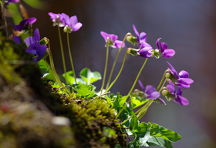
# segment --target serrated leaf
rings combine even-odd
[[[168,129],[164,128],[164,127],[157,124],[151,123],[145,123],[143,122],[138,125],[138,126],[136,124],[134,125],[138,127],[133,130],[131,130],[135,138],[132,143],[137,144],[135,145],[139,144],[141,146],[147,146],[145,147],[154,146],[158,146],[166,148],[172,148],[172,142],[176,142],[176,141],[181,139],[181,136],[177,133]]]
[[[150,132],[146,132],[145,136],[141,138],[139,138],[140,147],[141,146],[149,147],[147,146],[149,146],[147,142],[149,139],[150,137],[151,139]]]
[[[14,24],[19,24],[20,22],[21,20],[22,22],[22,17],[19,11],[18,5],[16,4],[11,3],[11,4],[7,6],[7,9],[11,15],[11,16],[13,20]]]
[[[165,140],[161,138],[151,136],[148,140],[147,142],[149,146],[158,146],[166,148],[173,148],[172,145],[173,144],[169,141]]]
[[[166,140],[173,142],[175,142],[181,139],[181,136],[177,133],[164,127],[157,124],[152,123],[148,122],[150,123],[147,123],[150,128],[150,130],[151,136],[158,137],[159,137]]]
[[[101,80],[101,76],[99,72],[93,72],[89,69],[88,68],[84,68],[80,73],[80,77],[87,83],[85,84],[91,84],[99,80]]]

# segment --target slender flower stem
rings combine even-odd
[[[134,89],[134,87],[135,87],[138,80],[146,64],[148,60],[148,58],[146,58],[138,73],[134,82],[132,86],[127,95],[128,97]]]
[[[145,115],[148,109],[154,101],[155,100],[151,100],[147,102],[142,108],[138,110],[135,114],[137,114],[137,117],[140,119]],[[166,79],[165,75],[166,71],[165,71],[161,79],[161,80],[158,85],[157,88],[158,91],[161,92],[163,88],[166,83],[167,80]]]
[[[120,76],[124,68],[125,63],[127,56],[127,52],[125,52],[122,63],[121,67],[116,77],[110,85],[106,90],[106,92],[108,92],[116,82]]]
[[[62,39],[60,29],[60,27],[58,27],[58,31],[59,39],[60,46],[62,58],[63,68],[65,74],[66,71],[66,65],[64,53]]]
[[[106,56],[105,63],[104,72],[103,79],[100,91],[102,92],[103,89],[105,84],[106,77],[108,65],[109,57],[109,47],[110,46],[106,45]]]
[[[1,4],[2,18],[4,22],[5,28],[6,37],[8,37],[8,27],[6,18],[5,14],[6,16],[5,11],[4,4],[2,2]]]
[[[165,79],[166,70],[163,74],[161,79],[157,87],[158,92],[159,91],[163,83],[166,78]]]
[[[47,49],[49,57],[50,63],[51,68],[54,74],[54,75],[56,82],[59,82],[57,83],[61,84],[61,82],[58,76],[54,65],[53,58],[50,46],[50,43],[48,43],[48,49]]]
[[[111,70],[108,80],[106,86],[106,90],[109,86],[113,75],[114,70],[118,60],[120,54],[123,49],[123,45],[125,42],[127,38],[128,34],[126,34],[122,42],[121,48],[119,49],[114,60]]]
[[[148,59],[147,57],[140,69],[133,84],[126,97],[127,97],[126,101],[126,103],[129,96],[133,90],[142,72],[148,60]],[[124,105],[117,115],[117,117],[120,115],[123,110],[124,110],[125,106]]]
[[[155,100],[151,100],[147,102],[144,107],[141,108],[143,108],[137,115],[137,116],[140,120],[146,113],[148,109],[154,101]]]
[[[77,83],[76,78],[76,74],[74,66],[73,59],[71,51],[70,42],[69,38],[69,34],[67,31],[67,39],[68,49],[70,61],[71,66],[75,80],[75,83]]]

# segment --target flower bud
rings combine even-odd
[[[134,45],[135,44],[137,44],[137,38],[134,36],[130,35],[128,36],[127,36],[126,40],[130,43]]]
[[[70,27],[66,26],[65,26],[63,30],[65,31],[63,32],[69,33],[73,32],[72,31]]]
[[[167,79],[171,79],[171,75],[172,76],[169,71],[166,71],[165,76]]]
[[[159,50],[158,49],[154,49],[153,51],[152,49],[153,56],[157,58],[158,59],[159,59],[161,54]]]
[[[138,49],[130,48],[127,49],[127,54],[129,54],[133,56],[137,56],[138,54]]]
[[[163,96],[167,96],[169,93],[170,92],[166,89],[163,89],[165,90],[161,90],[163,91],[161,92]]]
[[[41,39],[40,42],[41,45],[47,45],[49,43],[49,39],[45,37]]]

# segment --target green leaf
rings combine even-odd
[[[64,78],[66,83],[70,85],[74,84],[75,82],[75,78],[73,76],[73,71],[68,71],[70,72],[67,72],[62,75]]]
[[[43,8],[44,4],[41,0],[23,0],[26,4],[34,8]]]
[[[91,70],[87,68],[85,68],[80,72],[80,76],[86,83],[87,84],[91,84],[99,80],[101,80],[101,76],[99,72],[91,72]]]
[[[146,99],[136,96],[137,97],[132,97],[130,103],[131,101],[131,105],[132,109],[134,109],[144,104],[149,100],[147,99]]]
[[[42,77],[49,80],[55,80],[54,74],[49,65],[43,58],[42,60],[41,60],[38,62],[39,68],[41,71],[41,73],[44,75]]]
[[[92,85],[78,84],[75,88],[76,93],[77,91],[77,96],[86,98],[90,98],[95,96],[96,95],[94,89],[96,88]]]
[[[169,141],[165,140],[161,138],[151,136],[148,140],[148,142],[147,142],[149,146],[158,146],[166,148],[173,148],[172,145],[173,144]]]
[[[126,101],[127,101],[128,96],[124,96],[120,98],[119,102],[119,106],[122,107],[124,106]]]
[[[181,139],[181,136],[177,133],[164,127],[157,124],[152,123],[148,122],[150,123],[147,123],[150,128],[150,130],[151,136],[158,137],[159,137],[166,140],[173,142],[175,142]]]
[[[22,22],[22,17],[19,11],[18,5],[16,4],[12,4],[11,2],[11,4],[7,6],[7,8],[12,17],[14,24],[19,24],[20,22],[21,20]]]
[[[130,126],[134,126],[135,127],[130,127],[130,131],[134,134],[131,134],[135,137],[134,140],[129,144],[135,144],[134,148],[135,147],[138,145],[141,146],[149,147],[150,146],[158,146],[166,148],[172,148],[172,142],[176,142],[176,141],[181,139],[181,136],[177,133],[168,129],[164,128],[164,127],[157,124],[151,123],[145,123],[143,122],[141,123],[137,126],[136,118],[133,118],[134,121],[130,123]]]

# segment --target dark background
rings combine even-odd
[[[75,62],[75,67],[76,71],[80,71],[83,67],[88,67],[92,70],[103,73],[105,54],[104,41],[100,35],[100,31],[117,34],[122,38],[128,32],[132,32],[132,24],[136,24],[137,28],[148,33],[148,41],[155,46],[156,37],[162,37],[168,43],[170,47],[176,50],[176,56],[168,60],[175,66],[178,71],[183,69],[189,71],[195,82],[190,89],[185,91],[184,95],[191,101],[190,106],[182,107],[174,103],[170,103],[166,106],[155,104],[150,108],[145,121],[155,122],[180,133],[184,138],[173,146],[176,148],[215,148],[216,134],[216,100],[215,93],[216,87],[215,83],[216,61],[216,1],[214,0],[88,0],[43,0],[46,4],[43,9],[33,9],[29,8],[30,15],[38,18],[37,24],[43,36],[47,36],[51,39],[55,62],[59,72],[62,72],[60,52],[56,28],[52,27],[52,24],[47,14],[50,11],[57,13],[63,12],[72,15],[77,15],[83,26],[81,30],[72,34],[72,43],[73,55]],[[125,70],[117,83],[111,90],[115,92],[127,93],[144,59],[137,57],[130,57],[127,61]],[[150,84],[157,85],[166,67],[166,59],[151,59],[144,71],[140,79],[146,84]],[[116,50],[112,50],[111,54],[115,55]],[[70,67],[68,61],[68,68]]]

